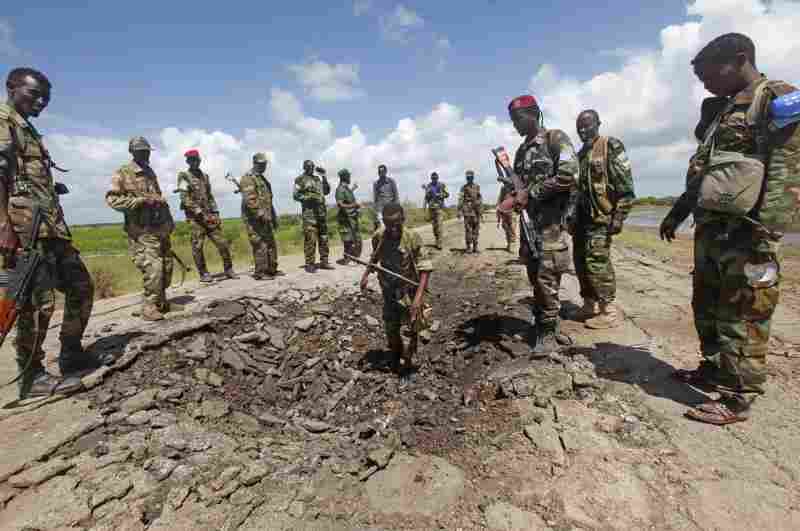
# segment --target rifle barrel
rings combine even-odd
[[[352,256],[345,253],[344,256],[349,259],[354,261],[357,263],[373,268],[397,279],[405,282],[415,287],[419,287],[419,283],[416,282],[404,276],[392,271],[385,268],[381,266],[376,263],[372,263],[364,261],[358,258]]]

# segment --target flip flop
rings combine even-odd
[[[688,410],[684,415],[688,418],[701,422],[720,426],[745,421],[749,419],[749,407],[743,407],[732,408],[722,400],[706,402],[693,409]]]

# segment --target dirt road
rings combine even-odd
[[[0,411],[0,529],[154,529],[308,529],[677,530],[800,529],[800,395],[800,329],[794,309],[782,307],[775,321],[769,392],[755,404],[752,421],[720,429],[686,420],[681,414],[707,395],[669,379],[671,370],[698,362],[689,301],[689,272],[629,248],[616,249],[618,292],[627,320],[614,331],[590,331],[569,320],[563,326],[577,341],[576,347],[532,361],[528,354],[529,289],[523,272],[492,223],[483,225],[481,255],[463,255],[463,233],[457,223],[449,223],[443,252],[432,251],[437,268],[433,279],[434,329],[420,356],[421,370],[405,381],[386,371],[378,298],[355,292],[360,270],[348,266],[310,276],[299,270],[299,257],[282,258],[281,267],[289,274],[278,281],[257,283],[248,278],[173,292],[188,307],[167,322],[146,325],[131,315],[137,296],[99,302],[86,343],[121,354],[114,368],[85,378],[89,391],[66,399],[40,402]],[[568,276],[561,295],[566,308],[578,303],[575,278]],[[0,377],[13,377],[13,358],[9,344],[0,360]],[[3,389],[0,401],[10,403],[14,390]],[[426,242],[433,241],[429,229],[421,230]]]

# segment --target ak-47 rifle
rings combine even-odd
[[[372,269],[382,272],[414,287],[419,287],[419,283],[412,280],[404,276],[380,266],[379,264],[365,261],[345,253],[344,256],[348,259]]]
[[[516,194],[526,189],[522,180],[513,170],[510,166],[510,161],[504,147],[501,146],[491,150],[496,159],[496,167],[498,174],[498,181],[504,184],[513,185]],[[527,242],[530,260],[535,261],[541,259],[541,250],[542,244],[539,233],[534,228],[528,213],[527,208],[522,208],[520,212],[522,232]]]
[[[32,223],[30,237],[28,243],[24,249],[13,257],[13,266],[0,274],[0,348],[14,326],[21,309],[30,301],[33,280],[43,260],[43,256],[37,247],[42,216],[41,206],[34,205],[32,215]],[[30,368],[30,364],[33,358],[33,354],[28,360],[28,364],[8,385],[23,377]]]
[[[225,179],[233,184],[235,188],[234,193],[238,194],[239,193],[241,192],[241,187],[239,181],[234,178],[231,173],[226,173],[225,178],[224,176]]]

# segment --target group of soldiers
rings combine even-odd
[[[661,224],[660,236],[670,242],[690,212],[696,221],[692,307],[703,360],[697,370],[675,370],[675,377],[690,385],[712,386],[721,396],[686,412],[690,418],[718,425],[747,420],[754,397],[764,392],[771,319],[780,294],[780,240],[800,201],[800,112],[783,112],[778,122],[773,107],[779,99],[798,90],[785,82],[769,80],[756,69],[755,46],[745,35],[732,33],[717,38],[705,46],[692,61],[695,74],[714,97],[704,100],[695,134],[700,146],[690,162],[684,193]],[[524,140],[512,160],[503,148],[493,150],[501,188],[497,203],[497,222],[505,228],[508,251],[516,241],[515,220],[519,216],[519,252],[535,295],[533,306],[534,353],[549,352],[572,342],[560,329],[559,287],[563,273],[574,267],[584,303],[572,318],[583,320],[588,328],[612,328],[621,323],[610,251],[612,239],[621,231],[634,200],[631,165],[620,139],[600,135],[601,116],[591,108],[577,115],[576,128],[583,145],[577,153],[565,131],[545,128],[539,103],[532,94],[514,98],[507,107],[512,124]],[[69,232],[58,196],[66,188],[54,181],[52,170],[57,169],[32,122],[49,103],[51,86],[45,74],[27,67],[11,70],[6,81],[8,101],[0,106],[0,249],[9,267],[30,236],[34,206],[45,212],[37,247],[45,258],[34,279],[30,299],[20,311],[15,341],[21,398],[46,395],[83,371],[110,362],[104,356],[83,350],[81,340],[92,309],[93,283]],[[371,257],[360,284],[366,290],[369,275],[377,269],[383,297],[386,338],[398,370],[413,365],[416,332],[425,326],[430,309],[424,299],[433,267],[418,233],[404,229],[405,218],[396,183],[381,164],[372,194],[376,215]],[[106,199],[108,206],[123,213],[131,258],[143,274],[144,298],[141,317],[159,321],[171,309],[165,293],[172,276],[174,254],[169,241],[175,224],[150,162],[151,145],[138,136],[128,144],[132,159],[114,173]],[[225,278],[236,277],[214,197],[197,149],[185,153],[188,168],[177,176],[182,208],[192,228],[192,251],[201,282],[211,281],[202,250],[207,237],[221,253]],[[264,174],[269,161],[264,153],[255,153],[252,168],[237,182],[242,200],[242,215],[254,255],[254,279],[271,279],[281,275],[274,232],[279,223],[271,184]],[[762,162],[764,169],[758,202],[745,216],[710,210],[703,184],[718,150]],[[322,269],[331,269],[325,198],[331,191],[325,172],[308,159],[294,183],[293,199],[301,204],[306,272],[314,274],[317,249]],[[337,220],[346,252],[340,264],[361,260],[360,209],[348,169],[342,169],[336,193]],[[466,252],[477,253],[483,197],[471,169],[458,196],[458,215],[464,219]],[[61,380],[44,371],[42,346],[54,306],[54,288],[66,294],[59,360]],[[442,211],[449,193],[435,172],[424,187],[438,249],[442,244]],[[570,235],[574,255],[568,256]]]

